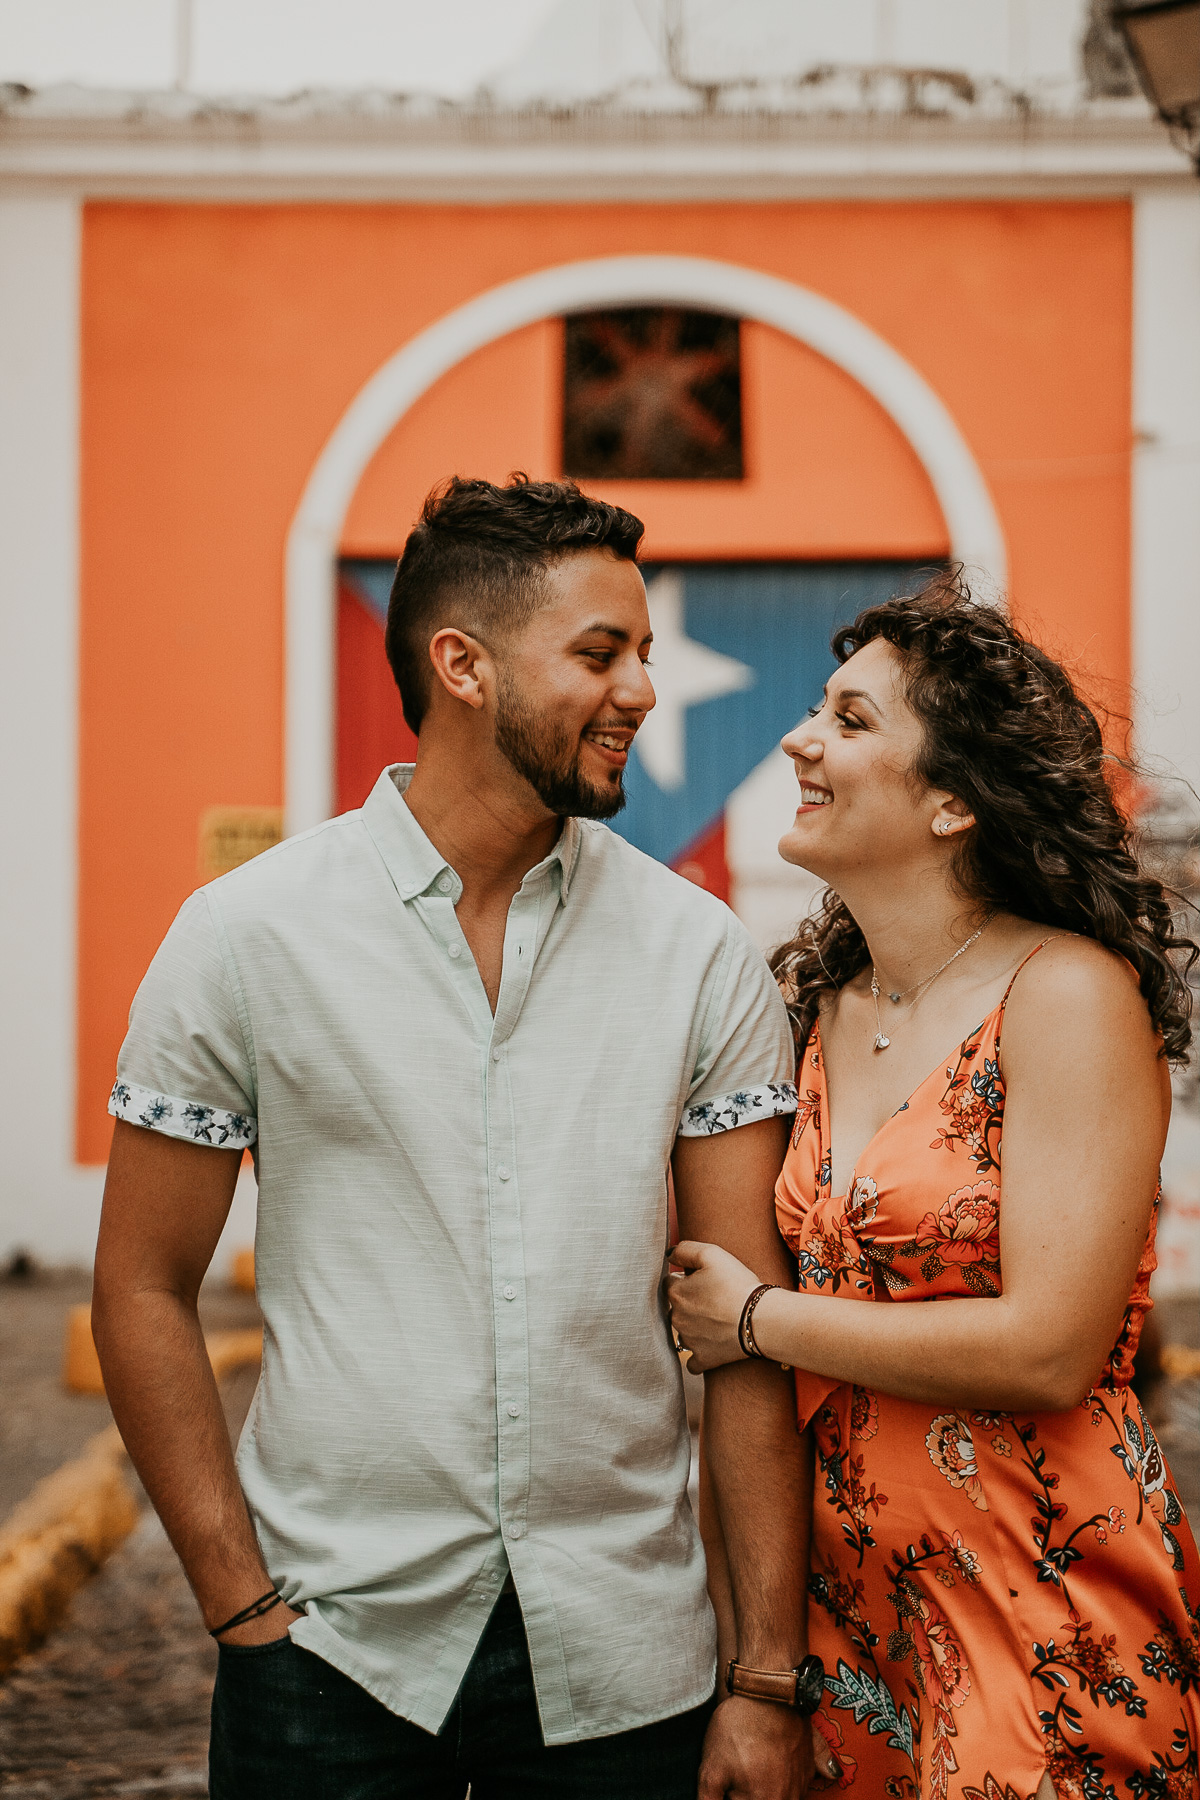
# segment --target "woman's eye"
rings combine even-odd
[[[822,705],[812,705],[807,710],[807,717],[814,718],[818,716],[822,709]]]
[[[861,726],[861,722],[855,716],[847,714],[843,712],[839,712],[835,716],[842,725],[848,728],[858,730]]]

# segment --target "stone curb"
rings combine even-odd
[[[1162,1349],[1162,1363],[1164,1371],[1171,1381],[1183,1381],[1197,1378],[1200,1374],[1200,1350],[1176,1344],[1167,1344]]]
[[[43,1639],[60,1619],[72,1594],[89,1579],[135,1526],[140,1506],[124,1474],[125,1450],[114,1424],[92,1438],[82,1454],[37,1483],[0,1529],[0,1673],[11,1667],[24,1652]]]
[[[140,1515],[139,1502],[127,1473],[127,1456],[115,1423],[91,1438],[81,1455],[38,1482],[0,1526],[0,1675],[49,1634],[62,1617],[73,1593],[94,1575],[135,1526]],[[216,1379],[261,1358],[261,1329],[215,1332],[205,1341]]]

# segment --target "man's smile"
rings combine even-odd
[[[613,767],[622,768],[627,764],[629,748],[635,735],[635,729],[626,727],[591,727],[583,733],[584,741],[590,744]]]

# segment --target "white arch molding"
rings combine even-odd
[[[845,309],[803,287],[750,268],[706,259],[671,256],[629,256],[580,261],[545,269],[485,291],[419,333],[375,372],[344,413],[312,469],[288,536],[285,567],[285,801],[289,834],[319,824],[333,811],[336,560],[345,513],[369,462],[406,411],[444,374],[480,347],[547,317],[605,306],[666,304],[718,311],[767,324],[809,346],[856,379],[893,419],[925,468],[941,507],[953,555],[1003,588],[1007,558],[999,519],[980,470],[950,412],[922,376],[888,343]]]

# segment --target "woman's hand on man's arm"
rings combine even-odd
[[[936,1305],[874,1304],[827,1294],[768,1293],[754,1312],[755,1339],[766,1355],[818,1375],[909,1399],[1010,1411],[1060,1411],[1077,1404],[1097,1380],[1116,1339],[1146,1239],[1170,1105],[1169,1078],[1133,973],[1120,959],[1086,939],[1066,938],[1048,944],[1020,976],[1007,1006],[1001,1050],[1005,1091],[1000,1246],[1003,1292],[995,1297],[939,1298]],[[691,1244],[681,1249],[700,1269],[672,1285],[677,1330],[705,1367],[731,1349],[730,1323],[752,1285],[750,1272]],[[999,1170],[979,1170],[956,1148],[946,1154],[945,1189],[999,1186]]]

